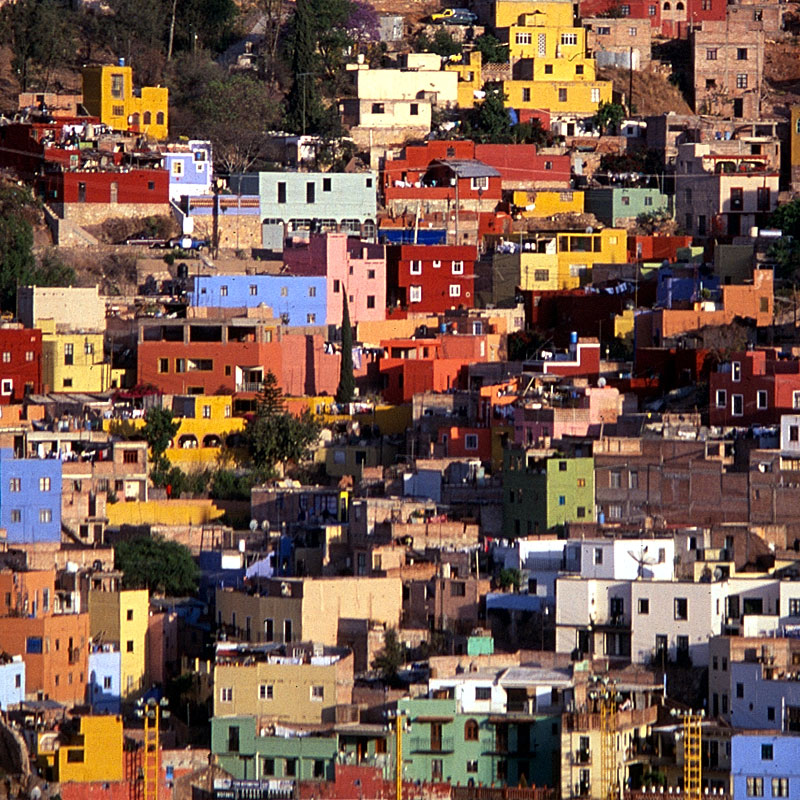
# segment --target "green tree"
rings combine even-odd
[[[484,143],[509,143],[512,139],[511,131],[512,127],[508,110],[505,106],[506,95],[502,92],[502,84],[496,83],[485,83],[483,87],[485,98],[478,108],[473,113],[470,127],[473,137]]]
[[[440,28],[435,33],[432,39],[424,34],[420,34],[415,41],[415,49],[419,52],[427,52],[436,54],[444,58],[462,53],[462,45],[454,39],[450,33],[444,28]]]
[[[261,477],[270,477],[275,475],[279,464],[284,465],[287,461],[297,462],[304,458],[319,436],[320,427],[307,408],[299,417],[284,410],[283,396],[277,384],[275,377],[270,370],[265,378],[263,391],[258,403],[256,413],[248,422],[244,432],[244,436],[254,466]]]
[[[507,63],[509,60],[509,46],[501,43],[496,37],[491,34],[483,34],[474,40],[475,49],[482,54],[482,64],[495,63]]]
[[[602,136],[608,131],[618,131],[620,126],[626,115],[624,106],[618,103],[613,103],[600,102],[597,110],[595,114],[592,118],[593,125],[599,129]]]
[[[128,589],[147,589],[152,593],[170,596],[192,595],[196,593],[199,574],[199,570],[187,548],[181,544],[158,537],[143,536],[129,540],[118,541],[114,546],[115,568],[123,573],[123,585]]]
[[[498,579],[499,586],[504,590],[511,589],[515,592],[519,591],[522,581],[522,574],[519,570],[513,569],[505,569],[505,568],[500,571]]]
[[[397,631],[393,628],[388,628],[384,634],[384,645],[382,650],[376,654],[371,666],[380,673],[383,680],[388,683],[396,683],[400,668],[406,663],[406,647],[398,638]]]
[[[151,474],[156,485],[166,485],[163,480],[169,469],[169,460],[163,455],[180,427],[180,421],[173,420],[173,415],[170,409],[159,407],[152,407],[145,413],[145,424],[142,429],[142,434],[150,449],[153,466]]]
[[[800,199],[796,199],[778,206],[771,216],[769,225],[782,231],[783,236],[774,243],[770,249],[769,254],[775,261],[777,266],[776,277],[796,283],[800,269]]]
[[[340,367],[340,377],[335,398],[337,403],[345,404],[353,402],[355,395],[355,382],[352,350],[353,342],[352,327],[350,321],[347,293],[345,291],[343,299],[342,338],[342,345]]]

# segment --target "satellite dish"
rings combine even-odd
[[[604,377],[600,377],[597,382],[597,384],[599,388],[603,388],[606,386],[607,382],[605,378]]]
[[[258,521],[252,518],[249,524],[249,528],[251,532],[255,532],[258,527]]]
[[[713,572],[713,576],[715,581],[719,581],[722,580],[724,574],[722,569],[720,567],[716,567]]]
[[[646,545],[641,547],[638,554],[634,551],[628,551],[628,553],[633,560],[637,562],[637,578],[644,578],[644,567],[656,564],[659,560],[655,557],[650,557],[646,556],[648,548]]]
[[[280,586],[281,595],[285,597],[291,596],[291,585],[287,582],[282,582]]]
[[[268,531],[270,526],[269,521],[266,519],[262,521],[261,526],[262,531],[266,532]]]
[[[591,234],[593,233],[593,229],[592,226],[587,226],[585,229],[585,233],[587,234]]]

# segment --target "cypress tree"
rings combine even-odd
[[[348,298],[345,291],[343,298],[342,333],[342,347],[340,369],[340,378],[335,398],[337,403],[349,403],[353,401],[355,394],[355,381],[352,352],[353,344],[353,338],[349,312]]]

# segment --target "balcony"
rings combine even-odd
[[[589,766],[592,762],[591,751],[587,750],[578,750],[570,753],[570,763],[574,766]]]
[[[443,737],[438,740],[432,740],[428,737],[410,737],[410,749],[412,753],[450,753],[454,752],[454,737]]]
[[[243,381],[235,385],[235,392],[250,392],[259,393],[261,390],[263,385],[263,381]]]

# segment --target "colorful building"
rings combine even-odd
[[[661,212],[672,216],[672,196],[664,193],[659,188],[631,187],[600,187],[586,190],[584,204],[586,213],[590,213],[606,225],[619,228],[624,227],[640,215]]]
[[[584,210],[584,192],[570,189],[543,190],[537,188],[536,190],[526,191],[514,191],[512,201],[513,205],[519,209],[524,218],[546,218],[559,214],[582,214]]]
[[[120,683],[121,669],[121,654],[118,646],[114,644],[93,645],[88,657],[89,678],[86,701],[94,713],[106,713],[115,714],[119,713],[121,704],[121,687]]]
[[[504,494],[503,509],[504,533],[509,539],[534,534],[552,532],[555,527],[570,522],[591,522],[595,519],[594,496],[594,460],[590,457],[563,457],[555,453],[532,450],[508,449],[504,455]]]
[[[2,373],[0,377],[0,405],[20,403],[27,394],[42,392],[42,334],[40,330],[26,328],[14,323],[0,324],[0,349],[2,361]]]
[[[21,655],[8,656],[4,655],[0,660],[0,710],[8,712],[11,707],[17,706],[25,701],[25,664]]]
[[[84,67],[82,72],[83,92],[83,103],[88,112],[113,129],[145,134],[154,139],[165,139],[168,135],[168,89],[164,87],[143,87],[134,91],[132,68],[125,66],[123,60],[116,66]]]

